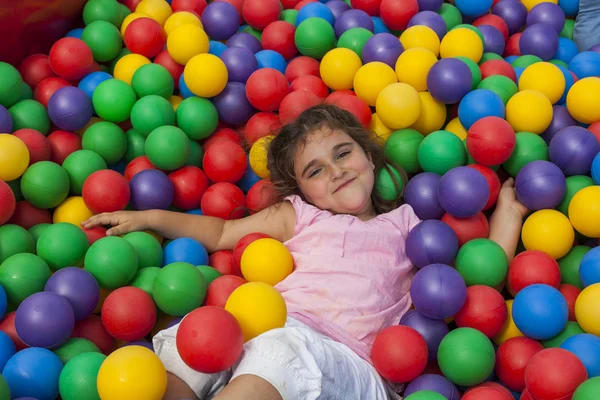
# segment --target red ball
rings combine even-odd
[[[287,66],[285,71],[285,75],[289,82],[293,82],[297,78],[301,76],[308,75],[312,75],[316,76],[320,78],[320,65],[319,61],[309,57],[305,56],[299,56],[290,61]]]
[[[53,76],[44,79],[40,82],[39,82],[34,91],[33,95],[33,99],[41,104],[47,108],[49,100],[54,93],[61,88],[66,87],[71,85],[68,81],[59,77]]]
[[[288,60],[295,56],[298,52],[295,42],[295,32],[296,28],[291,24],[285,21],[275,21],[271,23],[263,30],[261,38],[262,46],[264,50],[272,50],[277,52],[283,56],[287,60]]]
[[[289,92],[289,86],[286,77],[278,70],[271,68],[261,68],[251,74],[246,83],[246,95],[251,105],[261,111],[276,111],[286,96]]]
[[[82,137],[72,132],[61,130],[57,130],[49,135],[47,139],[51,148],[51,156],[50,161],[60,165],[62,165],[65,159],[74,152],[82,149]]]
[[[248,246],[256,240],[266,238],[270,238],[270,236],[263,233],[258,232],[254,232],[246,235],[241,238],[236,244],[233,250],[234,275],[242,276],[241,269],[241,260],[243,253]]]
[[[419,12],[419,8],[417,0],[382,0],[380,7],[380,15],[383,21],[388,28],[394,30],[405,30],[410,19]]]
[[[129,8],[129,9],[132,13],[136,11],[135,10],[137,6],[142,0],[121,0],[120,2],[124,5]]]
[[[79,39],[71,37],[67,37],[56,41],[50,50],[49,57],[49,62],[51,67],[55,74],[67,80],[72,81],[78,80],[82,78],[92,70],[94,62],[93,55],[91,50],[86,43]]]
[[[294,9],[298,11],[306,5],[311,3],[315,3],[318,1],[316,0],[303,0],[301,1],[295,5]]]
[[[462,398],[462,400],[515,400],[511,393],[500,385],[497,385],[500,387],[492,386],[481,386],[471,389],[466,392]]]
[[[279,113],[282,123],[286,124],[292,122],[303,112],[308,109],[321,103],[321,99],[312,93],[302,90],[289,93],[283,100],[281,103]]]
[[[247,194],[247,207],[250,215],[256,213],[277,203],[277,195],[273,187],[272,182],[268,179],[262,179],[253,185],[249,190]]]
[[[203,142],[203,149],[206,153],[207,149],[213,144],[225,140],[241,146],[242,140],[239,134],[234,130],[230,128],[223,128],[219,129]]]
[[[179,80],[184,70],[184,66],[177,63],[170,55],[166,49],[157,55],[154,60],[154,63],[163,66],[171,75],[173,79],[175,88],[179,88]]]
[[[489,234],[489,224],[484,214],[481,212],[472,217],[466,218],[461,218],[455,217],[447,213],[444,214],[441,220],[450,226],[457,235],[460,247],[469,241],[478,238],[488,238]]]
[[[218,182],[208,188],[201,200],[201,208],[203,215],[218,217],[227,220],[238,219],[244,216],[246,208],[246,203],[243,191],[233,184],[228,182]]]
[[[492,26],[499,30],[502,33],[505,43],[508,38],[509,32],[508,26],[504,19],[494,14],[487,14],[481,17],[480,17],[474,21],[472,25],[477,27],[483,25],[487,25]]]
[[[533,398],[527,389],[525,389],[521,394],[520,399],[518,400],[537,400]]]
[[[193,166],[185,166],[169,174],[168,176],[174,187],[175,194],[172,204],[173,206],[183,210],[189,210],[198,208],[202,197],[209,186],[209,181],[205,174],[200,168]]]
[[[116,289],[107,296],[102,306],[101,315],[103,325],[112,336],[119,340],[132,341],[141,339],[151,331],[156,321],[156,307],[151,296],[143,290],[139,288],[131,286],[127,286]]]
[[[107,229],[101,226],[96,226],[96,227],[85,229],[87,228],[82,228],[83,231],[86,235],[90,246],[95,242],[100,239],[107,236],[106,235]]]
[[[219,1],[226,2],[234,6],[238,12],[240,16],[240,22],[241,26],[244,22],[243,13],[243,7],[245,0],[216,0],[214,1]]]
[[[599,143],[600,143],[600,121],[597,121],[590,125],[587,129],[595,136]]]
[[[577,298],[581,292],[581,289],[573,285],[567,284],[560,284],[559,290],[566,299],[569,311],[569,315],[568,320],[576,322],[577,320],[575,314],[575,305]]]
[[[166,41],[166,34],[161,25],[156,21],[150,18],[143,17],[133,20],[127,27],[124,36],[124,42],[127,48],[133,53],[140,54],[146,57],[151,58],[159,54],[164,48]]]
[[[501,294],[492,287],[481,285],[475,285],[467,288],[467,296],[464,305],[454,317],[458,327],[467,327],[479,330],[489,338],[496,336],[503,327],[508,315],[506,304]]]
[[[2,225],[11,219],[15,211],[16,207],[16,199],[14,194],[11,188],[7,183],[0,179],[0,225]]]
[[[9,223],[18,225],[27,230],[36,225],[44,223],[52,224],[52,218],[51,214],[48,210],[36,208],[27,201],[23,200],[16,203],[13,215],[9,222]],[[3,210],[3,202],[0,188],[0,210]],[[1,214],[0,217],[0,226],[2,222]]]
[[[472,125],[468,132],[466,143],[467,150],[471,156],[477,163],[488,166],[495,166],[503,163],[511,156],[516,144],[516,135],[511,125],[504,119],[494,116],[489,116],[479,120]]]
[[[246,22],[252,27],[261,31],[271,23],[277,21],[281,12],[281,5],[279,0],[246,0],[243,2],[242,15]]]
[[[108,332],[104,326],[101,317],[97,315],[91,315],[86,318],[76,323],[71,337],[78,338],[84,338],[94,343],[100,350],[103,354],[107,355],[116,349],[116,341]]]
[[[206,0],[172,0],[171,7],[174,13],[180,11],[190,11],[194,12],[200,16],[202,16],[203,11],[207,6]]]
[[[295,79],[290,86],[291,91],[301,90],[305,90],[314,94],[320,98],[325,99],[329,94],[329,89],[320,78],[313,75],[305,75]]]
[[[203,169],[209,179],[214,182],[227,182],[234,183],[240,180],[245,174],[247,166],[247,162],[246,153],[240,145],[227,141],[219,141],[211,145],[205,152],[203,160]]]
[[[565,399],[570,398],[573,393],[580,384],[587,380],[588,375],[585,367],[576,355],[562,348],[548,348],[540,351],[531,357],[525,370],[525,384],[532,397],[538,400],[544,400]]]
[[[559,266],[556,260],[544,252],[536,250],[527,250],[517,255],[511,262],[506,279],[507,289],[514,298],[519,291],[530,285],[537,284],[545,284],[558,289],[561,282],[561,275]]]
[[[208,306],[196,309],[187,315],[181,322],[177,331],[176,342],[177,350],[183,361],[192,369],[199,372],[209,374],[216,373],[227,370],[237,361],[241,354],[244,342],[243,334],[240,326],[235,317],[223,308]]]
[[[517,78],[516,73],[513,67],[509,63],[504,60],[489,60],[480,65],[480,69],[482,74],[482,79],[495,75],[500,75],[508,77],[516,83]]]
[[[371,357],[374,366],[381,376],[394,383],[403,383],[412,381],[422,373],[427,365],[428,355],[428,351],[426,341],[417,331],[410,327],[406,326],[396,325],[387,328],[380,332],[375,339],[372,348]]]
[[[19,70],[24,82],[30,86],[34,90],[39,83],[46,78],[51,77],[55,75],[50,65],[48,56],[44,54],[32,54],[24,59],[20,64]]]
[[[295,7],[301,0],[281,0],[282,5],[284,9],[294,9]]]
[[[209,265],[216,269],[223,275],[230,275],[234,274],[233,250],[219,250],[209,256]]]
[[[207,306],[212,306],[224,308],[227,301],[232,292],[240,286],[248,282],[243,278],[236,275],[223,275],[212,281],[208,286],[204,303]]]
[[[126,178],[115,171],[106,169],[94,172],[85,181],[82,188],[82,196],[85,204],[93,213],[98,214],[105,212],[113,212],[125,209],[130,199],[130,189],[129,184]]]
[[[481,173],[486,178],[490,191],[488,201],[484,207],[483,211],[490,209],[494,206],[498,198],[501,187],[500,179],[499,178],[495,171],[488,167],[478,164],[471,164],[467,166],[474,169],[475,169]]]
[[[347,94],[334,96],[332,93],[325,101],[326,103],[335,105],[353,114],[362,124],[365,128],[369,128],[372,118],[372,113],[370,108],[366,102],[354,95]]]
[[[8,313],[0,323],[0,330],[9,336],[15,345],[17,351],[30,347],[24,343],[19,337],[16,331],[15,325],[15,321],[16,311]]]
[[[124,176],[128,182],[138,173],[142,171],[150,169],[157,170],[152,164],[146,156],[140,156],[133,159],[126,167],[124,172]]]
[[[244,129],[244,135],[246,143],[251,146],[259,139],[265,136],[272,135],[276,135],[279,131],[281,127],[281,123],[278,114],[267,112],[258,112],[249,119]]]
[[[500,345],[496,354],[496,358],[495,371],[500,381],[510,389],[517,392],[521,392],[525,387],[525,369],[532,356],[545,348],[538,341],[525,337],[515,337],[509,339]]]
[[[351,0],[351,4],[352,8],[361,10],[365,12],[371,16],[379,16],[380,12],[380,7],[383,0]]]
[[[49,161],[51,156],[51,148],[47,138],[37,130],[27,128],[23,128],[16,131],[12,134],[22,140],[28,148],[30,156],[29,166],[40,161]]]
[[[520,45],[520,40],[522,33],[521,31],[510,36],[506,42],[505,51],[504,49],[503,57],[514,56],[521,56]]]

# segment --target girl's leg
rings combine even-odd
[[[247,375],[241,375],[233,379],[214,399],[217,400],[283,400],[277,389],[265,380],[257,376],[245,374]]]
[[[180,400],[184,399],[193,400],[198,400],[198,398],[194,392],[185,382],[175,375],[167,371],[167,390],[162,400]]]
[[[578,46],[580,51],[587,51],[594,45],[600,43],[600,2],[597,0],[580,0],[579,7],[579,13],[577,17],[574,29],[573,39]]]

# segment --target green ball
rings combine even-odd
[[[26,99],[18,102],[8,109],[9,112],[13,121],[13,131],[16,131],[20,129],[27,128],[33,129],[38,131],[45,135],[49,134],[51,123],[46,108],[40,103],[34,100]]]
[[[0,284],[5,290],[9,303],[16,307],[24,300],[31,295],[44,290],[45,285],[51,274],[50,268],[42,258],[33,254],[25,253],[20,253],[7,258],[0,265]]]
[[[534,55],[523,55],[514,60],[511,65],[514,67],[519,67],[526,68],[531,65],[543,61],[542,59]]]
[[[102,121],[94,124],[87,128],[82,137],[82,148],[86,150],[90,150],[100,155],[109,166],[114,164],[123,158],[127,150],[127,137],[121,128],[117,125],[110,122]]]
[[[412,394],[406,397],[405,396],[405,400],[447,400],[447,398],[441,394],[437,392],[429,390],[420,390],[420,391],[412,393]]]
[[[296,22],[298,11],[293,9],[287,9],[283,11],[282,11],[280,16],[281,20],[289,23],[293,25],[294,26],[296,26]]]
[[[118,61],[124,56],[132,53],[128,48],[124,47],[125,48],[122,48],[118,55],[110,62],[108,66],[109,70],[105,72],[107,72],[112,75],[114,74],[114,69]]]
[[[494,60],[503,60],[505,59],[501,56],[495,53],[488,52],[483,54],[481,60],[479,61],[479,65],[480,65],[487,61]]]
[[[495,353],[493,345],[490,341],[484,334],[477,330],[472,328],[458,328],[448,333],[442,340],[439,346],[438,353],[438,364],[445,377],[457,385],[466,386],[474,386],[484,381],[492,373],[495,363]]]
[[[195,166],[199,168],[202,168],[203,159],[204,153],[202,148],[198,142],[194,141],[190,141],[190,150],[188,159],[185,165],[190,166]]]
[[[21,179],[21,190],[25,199],[34,206],[38,208],[47,209],[53,208],[57,206],[67,198],[70,187],[69,177],[64,168],[57,164],[49,161],[40,161],[30,166],[23,175]]]
[[[459,250],[456,260],[456,269],[464,279],[467,286],[478,285],[483,285],[495,287],[503,282],[506,277],[508,270],[508,259],[502,247],[492,240],[482,238],[478,238],[465,243]]]
[[[392,133],[385,142],[384,152],[387,159],[402,169],[408,174],[414,174],[419,171],[418,152],[419,147],[424,138],[424,136],[416,130],[407,128],[407,129],[398,130]]]
[[[516,177],[520,170],[528,163],[538,160],[548,160],[548,144],[539,135],[528,132],[516,132],[516,143],[513,152],[507,161],[501,165],[512,177]]]
[[[358,27],[349,29],[342,34],[339,39],[337,43],[337,48],[347,48],[355,52],[362,60],[362,50],[366,43],[370,38],[374,36],[372,32],[364,28]]]
[[[563,61],[559,60],[550,60],[549,62],[552,64],[559,66],[561,66],[568,69],[568,64]]]
[[[1,105],[7,108],[16,103],[21,97],[23,80],[18,70],[10,64],[4,62],[0,62],[0,105]]]
[[[82,35],[82,39],[88,46],[91,50],[95,61],[100,62],[106,62],[115,58],[119,53],[123,44],[120,32],[116,26],[106,21],[97,20],[91,23],[84,28]]]
[[[402,192],[404,184],[403,176],[391,165],[387,164],[387,168],[381,168],[376,178],[375,188],[378,195],[385,200],[389,201],[393,201],[398,199]],[[394,177],[391,177],[393,173]]]
[[[295,44],[301,54],[310,57],[317,59],[321,59],[327,52],[334,48],[335,44],[335,33],[331,24],[322,18],[311,17],[306,19],[300,23],[296,29],[295,34]]]
[[[59,389],[60,395],[63,400],[100,400],[97,387],[97,379],[100,368],[102,364],[107,357],[103,354],[98,352],[87,352],[75,356],[63,367],[59,379]]]
[[[466,57],[460,56],[455,58],[458,59],[466,63],[470,70],[471,70],[472,76],[472,90],[475,90],[481,81],[482,79],[482,74],[480,69],[477,63],[476,63],[472,60]]]
[[[476,33],[479,37],[483,45],[483,43],[485,43],[484,37],[481,31],[476,27],[470,24],[460,24],[458,25],[457,25],[450,30],[453,30],[463,28],[468,29]]]
[[[586,187],[595,185],[591,177],[582,175],[576,175],[574,176],[570,176],[566,178],[567,189],[564,197],[558,205],[557,210],[564,214],[564,215],[568,217],[568,208],[571,201],[573,197],[577,192]]]
[[[33,99],[33,91],[29,85],[24,82],[23,82],[21,86],[22,86],[21,97],[20,95],[20,100],[24,100],[29,99],[29,100]]]
[[[53,351],[60,359],[64,365],[66,364],[72,359],[78,355],[85,353],[93,352],[100,353],[99,349],[94,343],[87,339],[81,338],[70,338],[62,345]]]
[[[158,168],[165,171],[171,171],[179,168],[187,162],[189,156],[190,146],[190,141],[185,133],[179,128],[172,126],[163,126],[157,128],[150,133],[146,139],[145,148],[146,154],[151,163]]]
[[[21,253],[28,253],[35,254],[35,247],[33,238],[29,232],[19,225],[8,224],[0,226],[0,264],[2,262],[11,256]]]
[[[244,27],[241,32],[248,33],[252,35],[260,41],[262,41],[262,32],[247,25],[247,26]]]
[[[519,90],[515,82],[511,79],[505,76],[501,75],[492,75],[482,80],[478,85],[477,89],[486,89],[491,91],[497,94],[501,98],[505,105],[507,104],[511,97],[515,95]]]
[[[598,393],[600,393],[600,377],[594,377],[587,380],[577,387],[577,388],[573,394],[572,400],[597,400],[598,396]]]
[[[424,138],[419,146],[417,153],[418,162],[424,172],[433,172],[442,175],[451,169],[465,164],[466,158],[466,152],[462,141],[454,134],[448,131],[440,130],[429,134]]]
[[[542,345],[546,348],[557,348],[561,346],[564,341],[572,336],[585,333],[578,323],[573,321],[568,321],[563,331],[556,336],[547,340],[542,341]]]
[[[199,269],[203,276],[206,282],[207,286],[218,277],[222,276],[222,274],[216,269],[210,266],[202,265],[200,265],[196,267]]]
[[[37,242],[42,233],[50,226],[53,224],[47,223],[41,223],[29,228],[28,232],[29,232],[33,240],[34,246],[34,250],[37,245]],[[0,257],[0,262],[2,262],[1,258]]]
[[[132,12],[125,4],[119,3],[119,5],[122,11],[122,17],[121,21],[117,24],[117,26],[121,26],[123,21],[126,17],[132,13]]]
[[[175,112],[173,107],[167,99],[156,95],[148,95],[138,100],[131,111],[131,121],[133,128],[146,138],[153,130],[159,127],[173,125],[175,124]]]
[[[217,110],[213,103],[206,99],[194,96],[184,99],[179,105],[176,112],[177,126],[184,131],[191,140],[200,140],[208,138],[216,129],[219,119]]]
[[[136,95],[132,87],[125,82],[117,79],[109,79],[100,83],[94,91],[92,98],[92,104],[97,115],[103,120],[111,122],[120,123],[129,119],[134,105],[137,99]]]
[[[150,95],[155,95],[160,96],[168,100],[173,95],[174,89],[174,83],[173,78],[166,68],[159,64],[146,64],[137,69],[132,77],[131,84],[138,98]]]
[[[83,19],[85,24],[88,25],[95,21],[106,21],[118,27],[119,27],[123,19],[123,11],[119,3],[115,0],[89,0],[86,4],[83,10]]]
[[[454,5],[447,3],[443,3],[439,10],[436,12],[444,19],[448,32],[452,29],[462,23],[462,15],[458,9]]]
[[[579,245],[573,247],[565,256],[558,260],[561,276],[561,283],[573,285],[580,289],[584,288],[579,275],[579,268],[581,261],[583,258],[591,248],[587,246]]]
[[[24,200],[24,197],[22,193],[20,185],[21,185],[21,178],[11,181],[7,182],[16,198],[16,201],[20,201]]]
[[[163,260],[163,248],[156,238],[150,234],[145,232],[131,232],[122,237],[133,246],[138,256],[138,269],[143,269],[149,267],[161,267]]]
[[[127,162],[129,162],[138,157],[145,155],[145,142],[146,138],[133,128],[128,130],[125,134],[127,139],[127,149],[123,159]]]
[[[207,286],[206,281],[199,269],[189,263],[181,262],[175,262],[163,267],[156,277],[154,282],[153,291],[153,297],[158,307],[167,314],[173,316],[183,316],[202,305],[205,297]]]
[[[10,394],[10,388],[5,378],[1,375],[0,376],[0,400],[9,400],[11,399]]]
[[[82,261],[89,246],[89,242],[85,233],[78,227],[70,223],[63,222],[52,225],[46,229],[38,239],[36,249],[38,254],[48,265],[54,271],[71,266],[76,266]]]
[[[114,236],[109,236],[100,239],[93,243],[85,256],[84,263],[85,269],[92,274],[102,288],[111,289],[115,289],[126,285],[135,275],[138,269],[138,257],[135,249],[129,242],[122,238]]]
[[[78,196],[82,194],[82,188],[86,179],[94,172],[108,168],[106,163],[102,157],[94,151],[88,150],[79,150],[70,154],[64,161],[62,166],[68,174],[70,181],[70,189],[71,193]]]
[[[568,39],[573,40],[573,34],[575,22],[575,20],[570,19],[566,19],[563,28],[559,34],[559,37],[567,38]]]
[[[145,291],[148,295],[153,296],[153,288],[155,279],[158,274],[162,269],[158,267],[148,267],[139,270],[131,281],[128,285],[136,287]]]

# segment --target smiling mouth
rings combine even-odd
[[[344,188],[354,181],[357,178],[352,178],[341,185],[333,192],[335,193]]]

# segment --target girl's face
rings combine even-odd
[[[294,171],[299,186],[306,200],[317,207],[338,214],[352,214],[364,220],[372,218],[374,213],[371,196],[374,185],[374,166],[369,157],[356,141],[341,130],[334,130],[323,128],[311,133],[308,138],[305,146],[299,149],[295,156]]]

